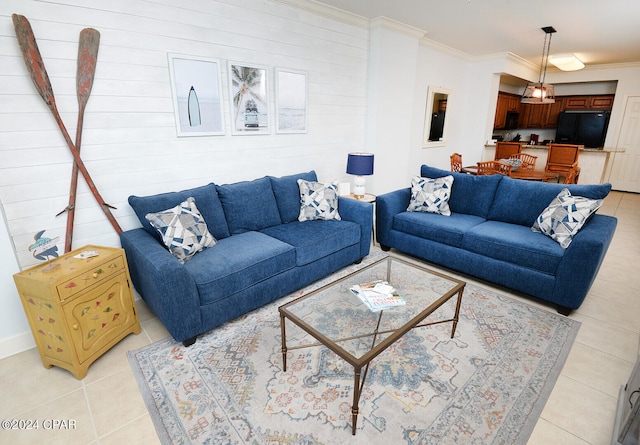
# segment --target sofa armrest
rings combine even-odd
[[[373,204],[349,198],[339,197],[338,204],[339,213],[342,220],[351,221],[359,224],[361,233],[360,244],[360,258],[363,258],[370,253],[371,239],[373,227]]]
[[[568,308],[575,309],[583,302],[596,277],[613,237],[617,223],[617,219],[611,216],[595,214],[577,234],[567,249],[558,267],[556,275],[556,283],[553,293],[555,302]]]
[[[201,314],[198,290],[195,283],[182,264],[161,244],[142,228],[122,232],[120,236],[121,244],[125,251],[133,285],[151,309],[177,341],[186,340],[201,332]]]
[[[376,205],[376,230],[378,242],[383,246],[389,246],[388,237],[390,231],[392,227],[394,215],[405,212],[409,204],[411,193],[409,188],[405,188],[377,196]]]

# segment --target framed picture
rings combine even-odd
[[[269,117],[267,91],[267,68],[256,66],[250,66],[229,61],[229,77],[232,135],[269,134]]]
[[[197,136],[224,135],[225,131],[222,104],[220,64],[220,60],[173,54],[168,54],[177,136]]]
[[[276,133],[307,133],[307,75],[305,72],[276,68],[275,72],[276,84]]]

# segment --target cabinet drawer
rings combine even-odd
[[[74,295],[107,278],[121,271],[125,270],[124,256],[119,256],[109,261],[97,264],[92,268],[57,285],[57,290],[60,300],[63,301]]]

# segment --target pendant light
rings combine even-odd
[[[555,94],[553,85],[544,84],[549,56],[549,52],[551,40],[551,35],[557,31],[552,26],[548,26],[541,28],[545,33],[545,40],[544,42],[540,68],[539,81],[536,83],[528,83],[521,98],[521,103],[530,104],[542,104],[555,103]]]

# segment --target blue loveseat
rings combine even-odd
[[[451,174],[454,178],[449,198],[450,216],[432,213],[406,211],[410,201],[411,192],[409,188],[398,190],[377,197],[376,212],[377,239],[384,250],[394,248],[425,260],[556,304],[559,313],[566,315],[579,307],[584,300],[597,274],[613,236],[618,221],[614,217],[596,214],[590,218],[565,249],[548,236],[530,230],[536,219],[564,187],[568,188],[572,195],[601,200],[608,195],[612,185],[565,185],[518,180],[500,175],[475,176],[438,169],[423,165],[420,172],[421,178],[441,178]]]
[[[312,171],[278,178],[269,176],[254,180],[224,185],[211,184],[187,190],[144,197],[132,196],[128,200],[143,227],[123,232],[120,237],[127,258],[134,287],[176,340],[188,345],[194,343],[198,335],[298,289],[363,258],[369,253],[373,220],[373,208],[370,204],[346,198],[339,198],[338,210],[341,220],[297,221],[300,210],[300,197],[297,179],[317,181],[316,173]],[[218,243],[201,251],[183,264],[171,254],[162,242],[159,234],[144,217],[149,213],[163,211],[177,205],[192,196],[210,232]]]

